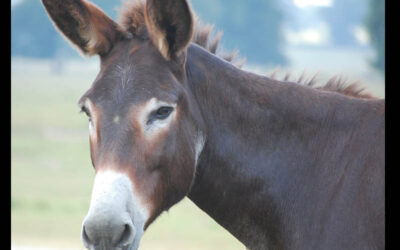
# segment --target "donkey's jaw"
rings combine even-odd
[[[141,238],[143,234],[145,224],[149,216],[147,209],[141,203],[128,176],[127,175],[110,170],[101,171],[96,174],[89,211],[82,225],[82,240],[85,246],[89,249],[98,249],[99,243],[111,245],[106,249],[138,249]]]

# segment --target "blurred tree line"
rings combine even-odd
[[[281,4],[285,2],[293,2],[291,0],[191,0],[193,8],[203,22],[209,24],[215,24],[215,31],[224,31],[220,46],[227,50],[239,49],[241,56],[246,57],[248,62],[273,66],[278,65],[285,65],[287,61],[283,53],[286,44],[281,29],[284,22],[290,20],[295,24],[297,20],[291,20],[294,11],[299,11],[290,6]],[[12,56],[36,57],[40,58],[69,57],[78,55],[65,40],[62,36],[57,33],[39,0],[24,0],[12,8],[11,16],[12,26],[11,36],[12,42],[11,48]],[[371,44],[377,53],[377,58],[373,63],[374,67],[384,71],[385,65],[384,61],[385,25],[385,0],[369,0],[369,7],[364,0],[334,0],[332,7],[320,9],[320,16],[329,24],[333,46],[355,45],[349,27],[360,24],[361,16],[365,19],[364,23],[370,34]],[[122,7],[121,0],[90,0],[99,6],[110,16],[115,20],[118,15],[117,8]]]
[[[239,49],[242,56],[247,58],[247,62],[257,63],[284,64],[286,61],[282,53],[283,38],[279,31],[281,22],[283,17],[274,0],[265,1],[261,0],[192,0],[191,2],[194,10],[204,23],[211,24],[216,24],[215,30],[223,30],[223,35],[220,47],[228,50]],[[75,56],[76,54],[64,40],[56,31],[46,14],[40,0],[25,0],[13,7],[11,15],[12,27],[11,37],[12,41],[12,56],[19,56],[47,58],[58,56]],[[91,0],[96,4],[115,20],[119,14],[116,9],[122,6],[121,0]]]
[[[376,58],[371,62],[373,67],[383,72],[385,69],[385,0],[368,0],[366,4],[362,4],[366,0],[334,0],[332,7],[321,9],[320,13],[322,18],[326,20],[329,24],[333,44],[336,46],[344,46],[354,44],[355,40],[353,36],[349,33],[353,32],[347,27],[353,27],[360,24],[360,23],[367,28],[369,34],[371,46],[373,47],[376,53]]]
[[[76,56],[78,55],[58,32],[57,32],[46,13],[44,8],[40,0],[25,0],[11,8],[11,48],[12,56],[19,56],[39,58],[52,58],[58,56]],[[116,19],[117,13],[114,6],[121,1],[103,0],[95,0],[94,2],[104,10],[109,15]]]
[[[371,44],[374,48],[377,54],[377,55],[374,61],[372,61],[372,65],[376,68],[384,72],[385,70],[385,0],[369,0],[369,12],[366,19],[366,26],[369,31],[371,39]]]
[[[202,0],[191,0],[192,5],[202,21],[211,24],[215,24],[215,31],[219,30],[223,32],[222,43],[222,47],[230,50],[239,49],[241,55],[246,57],[248,62],[265,64],[284,65],[287,61],[283,54],[284,37],[281,33],[281,28],[284,18],[283,11],[279,6],[279,0],[271,0],[267,1],[263,0]]]
[[[336,46],[353,46],[357,44],[357,42],[353,34],[354,31],[353,28],[359,25],[362,25],[363,20],[368,10],[368,5],[362,3],[365,3],[365,0],[335,0],[330,8],[322,8],[320,11],[320,17],[324,20],[329,24],[332,42]]]

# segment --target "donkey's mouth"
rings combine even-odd
[[[138,250],[139,248],[139,243],[133,243],[133,244],[129,246],[119,247],[114,247],[110,245],[112,244],[103,244],[95,246],[88,247],[89,250]]]

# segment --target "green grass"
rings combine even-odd
[[[12,64],[12,87],[11,100],[12,104],[11,177],[11,193],[12,245],[46,246],[52,248],[61,248],[84,249],[80,239],[80,231],[81,223],[88,210],[94,173],[90,160],[89,146],[87,130],[87,118],[80,113],[76,104],[80,97],[90,86],[97,72],[84,64],[70,68],[61,75],[52,74],[47,64],[34,61],[25,61]],[[148,250],[186,249],[190,250],[201,249],[244,249],[243,245],[198,208],[189,199],[185,199],[166,213],[162,214],[147,230],[142,240],[141,249]]]

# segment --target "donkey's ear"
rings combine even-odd
[[[145,11],[145,15],[146,25],[153,44],[157,47],[165,59],[169,60],[172,57],[178,56],[183,51],[184,51],[191,41],[193,34],[193,17],[190,6],[186,0],[147,0]]]
[[[97,54],[101,55],[107,53],[111,48],[114,42],[123,36],[122,29],[98,7],[88,1],[82,0],[41,0],[48,14],[60,32],[68,38],[83,54],[92,55]]]

